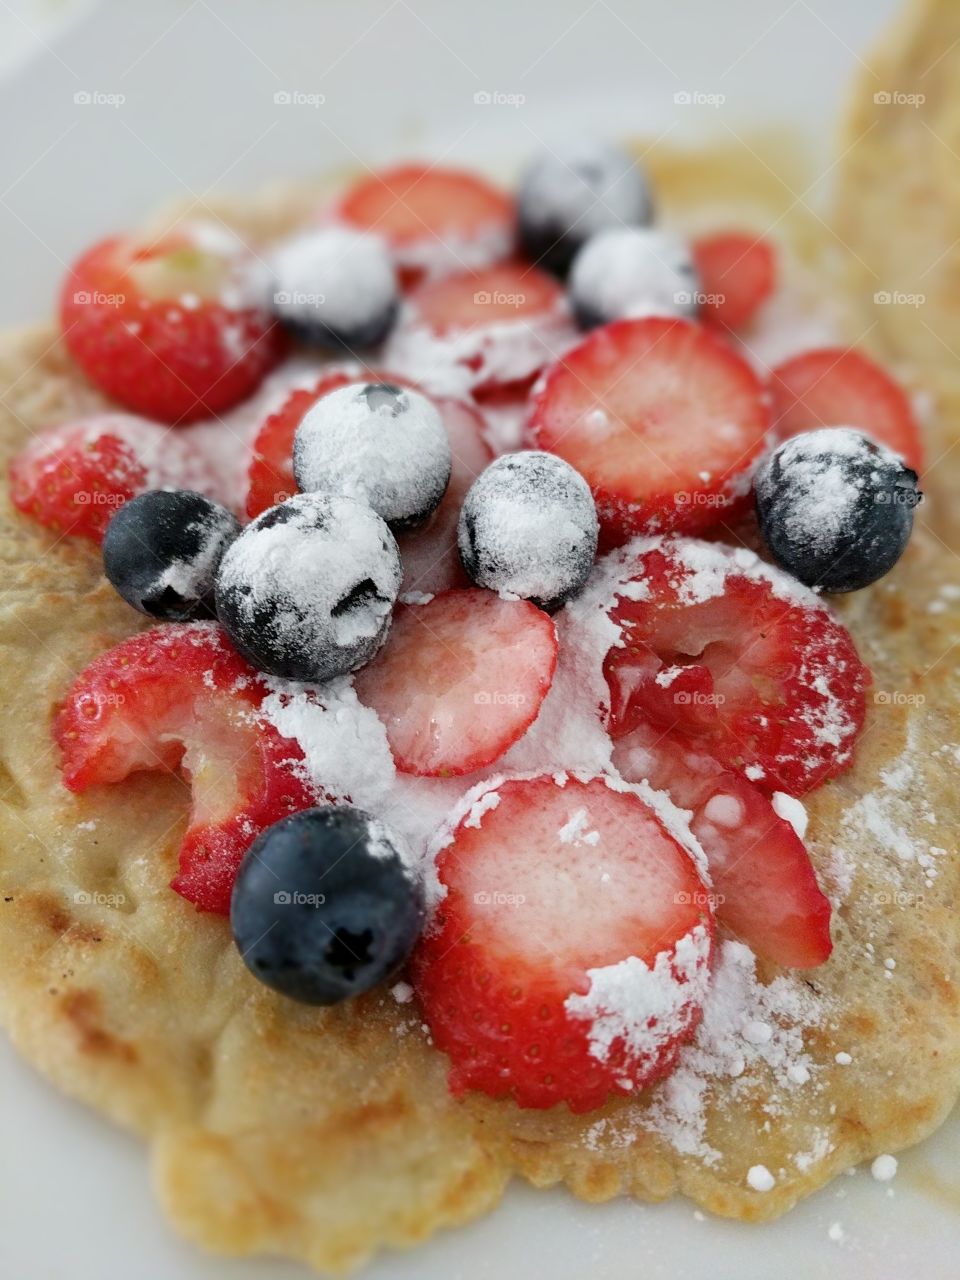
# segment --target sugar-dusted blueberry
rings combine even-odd
[[[850,427],[831,427],[800,434],[783,443],[761,466],[755,478],[755,498],[761,534],[776,563],[807,585],[831,592],[848,592],[865,587],[884,576],[899,561],[912,531],[915,508],[922,496],[917,487],[917,474],[896,454]]]
[[[423,925],[424,905],[421,881],[402,853],[400,840],[381,822],[362,810],[344,805],[307,809],[281,820],[260,834],[243,859],[233,888],[230,916],[234,939],[247,968],[264,984],[295,1000],[312,1005],[332,1005],[368,991],[391,977],[407,959]]]
[[[378,236],[341,227],[328,227],[302,232],[275,249],[272,260],[274,310],[285,327],[304,343],[337,350],[366,349],[383,341],[393,325],[398,309],[398,291],[395,270],[385,244]]]
[[[623,149],[613,145],[584,141],[559,152],[544,152],[531,163],[521,177],[517,197],[519,242],[526,256],[558,276],[565,276],[579,247],[596,232],[613,227],[646,225],[652,220],[653,208],[648,179],[638,161]]]
[[[570,273],[570,298],[575,317],[582,328],[589,329],[624,317],[659,316],[695,316],[698,309],[699,282],[690,248],[683,240],[661,229],[621,227],[600,232],[586,243],[577,255]]]
[[[579,592],[588,577],[597,551],[598,518],[590,487],[580,474],[564,460],[547,452],[525,451],[501,456],[488,466],[471,486],[462,507],[458,529],[458,545],[464,569],[478,586],[527,599],[547,610],[555,609]]]
[[[150,490],[121,505],[109,523],[102,545],[104,572],[121,597],[140,612],[158,620],[183,621],[214,616],[214,582],[223,554],[240,532],[239,520],[225,507],[196,492],[185,490]]]
[[[224,556],[216,581],[216,614],[240,653],[263,672],[295,680],[321,682],[357,669],[374,656],[386,639],[402,576],[399,551],[387,524],[367,505],[351,498],[322,492],[299,495],[265,511],[243,531]]]
[[[293,470],[299,488],[303,491],[328,490],[367,502],[385,521],[397,528],[407,528],[423,521],[440,503],[450,479],[452,460],[450,445],[442,417],[432,401],[416,391],[387,383],[348,384],[323,396],[306,413],[296,431],[293,453]]]

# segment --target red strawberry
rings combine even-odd
[[[621,626],[623,645],[610,650],[604,668],[611,695],[610,733],[621,737],[646,720],[668,729],[676,729],[719,759],[762,780],[765,786],[799,796],[848,767],[865,717],[865,690],[870,678],[847,631],[817,597],[780,571],[763,564],[749,551],[682,539],[648,540],[635,543],[614,554],[611,564],[622,567],[621,587],[615,590],[611,616]]]
[[[283,352],[282,332],[265,306],[255,299],[251,261],[239,241],[225,233],[214,241],[208,231],[175,233],[149,246],[121,236],[104,240],[83,254],[69,272],[61,292],[61,321],[66,347],[88,377],[103,390],[129,408],[162,421],[178,424],[222,413],[251,394]]]
[[[619,321],[598,329],[548,370],[533,397],[530,429],[537,445],[563,457],[582,473],[593,489],[607,543],[622,542],[634,532],[697,530],[730,518],[747,497],[751,467],[764,446],[768,414],[763,389],[752,369],[718,337],[696,324],[678,319],[646,318]]]
[[[390,347],[398,363],[416,363],[431,346],[424,347],[424,330],[437,339],[436,360],[442,363],[455,362],[469,377],[471,387],[478,395],[519,383],[528,383],[541,368],[555,359],[559,348],[569,346],[577,335],[565,306],[563,290],[554,278],[532,266],[517,262],[505,262],[421,284],[411,295],[404,321],[395,333]]]
[[[428,776],[464,775],[497,760],[521,737],[537,715],[552,681],[557,659],[557,640],[553,620],[529,602],[503,599],[490,592],[474,589],[443,592],[425,604],[397,607],[388,644],[376,659],[355,676],[355,685],[360,700],[374,709],[384,722],[397,767],[405,772]]]
[[[707,856],[718,922],[742,939],[758,954],[785,967],[810,968],[825,962],[831,953],[830,904],[820,890],[809,855],[795,829],[777,813],[768,797],[743,777],[724,766],[681,735],[643,723],[616,743],[613,761],[627,781],[648,781],[655,789],[667,791],[675,804],[693,813],[689,824]]]
[[[804,353],[787,361],[772,372],[770,380],[774,413],[774,433],[779,441],[803,432],[827,426],[845,425],[858,428],[903,457],[909,466],[920,473],[925,462],[920,430],[905,392],[884,370],[862,353],[854,349],[824,348]]]
[[[357,227],[377,233],[387,240],[406,284],[487,265],[509,254],[513,238],[514,210],[509,196],[473,173],[432,165],[405,164],[371,174],[352,185],[337,203],[334,213],[339,219]]]
[[[90,538],[99,543],[112,515],[124,502],[150,488],[168,487],[188,488],[212,494],[213,482],[201,457],[181,435],[132,415],[105,412],[39,432],[10,463],[10,490],[12,503],[21,511],[57,533]]]
[[[478,801],[437,859],[438,875],[447,892],[414,954],[414,982],[435,1043],[451,1058],[450,1087],[455,1094],[474,1088],[496,1097],[511,1094],[521,1107],[547,1108],[564,1101],[576,1113],[596,1108],[611,1094],[630,1094],[665,1074],[698,1023],[709,974],[713,930],[707,890],[687,852],[666,830],[656,812],[631,791],[616,791],[600,778],[587,782],[541,777],[503,782]]]
[[[738,232],[715,233],[695,241],[692,247],[701,290],[705,298],[701,305],[701,315],[704,321],[726,329],[744,329],[751,323],[760,307],[774,292],[776,285],[776,259],[770,242],[751,234]]]
[[[422,528],[396,534],[404,570],[402,592],[436,593],[472,585],[461,565],[457,545],[457,529],[461,507],[467,490],[492,459],[493,453],[484,440],[484,422],[476,409],[458,400],[439,399],[435,402],[442,415],[451,444],[453,465],[449,485],[440,505]]]
[[[267,689],[259,676],[229,645],[219,627],[211,623],[161,626],[135,635],[99,656],[79,675],[55,721],[55,738],[63,753],[64,784],[76,793],[95,785],[117,783],[139,770],[182,770],[191,782],[192,805],[188,828],[179,852],[179,871],[171,887],[202,910],[226,914],[238,865],[248,846],[260,831],[288,814],[317,803],[317,797],[297,772],[303,751],[255,713]]]

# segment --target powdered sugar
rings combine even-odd
[[[364,328],[396,306],[397,290],[394,268],[384,240],[374,234],[360,233],[345,227],[327,226],[302,232],[277,246],[270,257],[274,280],[273,304],[279,316],[298,322],[317,322],[337,332],[347,334]]]
[[[588,241],[577,255],[571,271],[570,286],[575,310],[584,323],[591,326],[625,317],[661,316],[693,316],[698,310],[698,279],[689,247],[679,238],[659,228],[620,227],[605,230]]]

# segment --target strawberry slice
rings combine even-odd
[[[397,607],[388,644],[376,659],[354,677],[358,697],[380,715],[399,771],[427,776],[463,775],[496,761],[521,737],[537,715],[553,679],[557,657],[557,640],[553,620],[529,602],[503,599],[486,591],[472,589],[444,592],[424,604]]]
[[[10,497],[15,507],[54,532],[101,541],[110,518],[122,504],[150,488],[189,488],[215,497],[213,479],[201,457],[184,437],[145,419],[118,413],[101,413],[39,432],[10,463]]]
[[[824,348],[806,352],[781,364],[770,374],[770,388],[773,400],[773,432],[779,441],[822,426],[854,426],[903,457],[909,467],[920,473],[924,464],[922,436],[908,399],[902,388],[876,363],[855,349]]]
[[[60,314],[65,344],[83,371],[97,386],[129,408],[157,420],[178,424],[222,413],[251,394],[284,351],[282,330],[260,299],[252,255],[229,232],[203,224],[175,232],[150,245],[127,237],[112,237],[90,248],[70,269],[61,292]]]
[[[691,812],[690,827],[707,856],[717,921],[750,946],[755,953],[785,967],[807,969],[823,964],[831,955],[830,904],[821,891],[806,848],[792,825],[778,814],[768,797],[742,776],[724,766],[681,735],[644,723],[616,742],[613,761],[625,780],[635,782],[646,780],[654,788],[668,792],[674,803]]]
[[[530,425],[535,444],[564,458],[582,473],[593,489],[607,545],[620,543],[636,532],[698,530],[731,518],[746,501],[752,465],[763,449],[768,419],[763,389],[751,368],[717,336],[689,321],[656,317],[624,320],[600,328],[548,370],[533,397]]]
[[[304,757],[298,744],[281,736],[271,724],[256,714],[267,688],[258,674],[232,649],[216,623],[162,626],[134,635],[96,658],[77,678],[56,719],[53,733],[62,752],[63,783],[77,793],[96,785],[116,783],[141,770],[181,770],[191,783],[192,803],[187,830],[179,851],[179,871],[171,886],[200,909],[227,915],[234,878],[243,854],[260,831],[291,812],[316,804],[318,798],[297,770]]]
[[[514,215],[511,198],[475,174],[451,168],[413,164],[405,164],[373,173],[357,182],[345,192],[333,210],[337,218],[363,230],[375,231],[388,242],[405,284],[487,265],[509,254],[513,239]]]
[[[438,508],[421,528],[396,534],[404,572],[401,593],[414,592],[433,594],[457,588],[466,588],[472,585],[461,564],[457,544],[457,530],[461,506],[470,486],[494,457],[484,438],[485,423],[477,410],[462,401],[442,398],[435,401],[446,427],[452,450],[452,471],[447,490]]]
[[[695,241],[692,249],[703,298],[701,302],[701,319],[722,329],[740,330],[748,327],[765,301],[773,294],[776,286],[776,258],[771,244],[762,238],[743,232],[726,232],[712,234]]]
[[[576,331],[569,317],[562,288],[553,277],[527,264],[511,261],[426,282],[412,292],[404,319],[393,335],[389,351],[394,362],[413,369],[415,375],[428,380],[437,365],[457,364],[476,395],[519,384],[526,384],[576,338]]]
[[[865,690],[871,676],[859,658],[850,635],[816,595],[748,551],[689,539],[640,540],[614,554],[611,563],[622,575],[609,614],[621,627],[622,645],[611,649],[603,665],[611,696],[610,736],[621,737],[645,721],[682,732],[699,747],[751,776],[762,777],[764,786],[799,796],[848,767],[865,717]]]
[[[456,1095],[473,1088],[495,1097],[511,1095],[521,1107],[547,1108],[564,1101],[574,1113],[600,1106],[610,1094],[632,1094],[667,1073],[698,1022],[709,976],[713,931],[708,891],[687,851],[667,831],[655,810],[629,790],[615,790],[607,781],[542,778],[506,781],[481,794],[437,859],[438,877],[447,892],[413,956],[414,982],[432,1037],[451,1060],[449,1086]]]

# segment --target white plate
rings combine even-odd
[[[128,225],[171,197],[226,187],[242,191],[268,179],[404,154],[431,153],[502,165],[569,131],[702,133],[756,127],[757,121],[803,121],[821,141],[827,139],[856,58],[895,7],[894,0],[799,0],[772,7],[767,1],[585,0],[488,0],[472,5],[431,0],[292,0],[132,4],[116,1],[98,7],[0,83],[0,260],[0,325],[46,317],[64,264],[92,239]],[[839,1180],[777,1223],[757,1228],[700,1217],[686,1201],[651,1208],[626,1201],[586,1207],[565,1194],[513,1186],[498,1212],[469,1228],[440,1237],[410,1255],[389,1255],[367,1272],[371,1280],[452,1280],[549,1275],[552,1280],[719,1276],[745,1280],[843,1274],[857,1280],[896,1280],[915,1272],[930,1280],[956,1280],[960,1251],[960,1188],[952,1164],[958,1132],[956,1119],[931,1141],[902,1156],[898,1178],[885,1186],[862,1170]],[[0,1044],[0,1275],[14,1280],[270,1280],[302,1274],[296,1267],[204,1258],[172,1236],[151,1200],[143,1148],[55,1093]],[[521,106],[473,101],[481,93],[525,98]],[[677,102],[677,94],[724,100],[718,105]],[[17,0],[21,17],[36,6]]]

